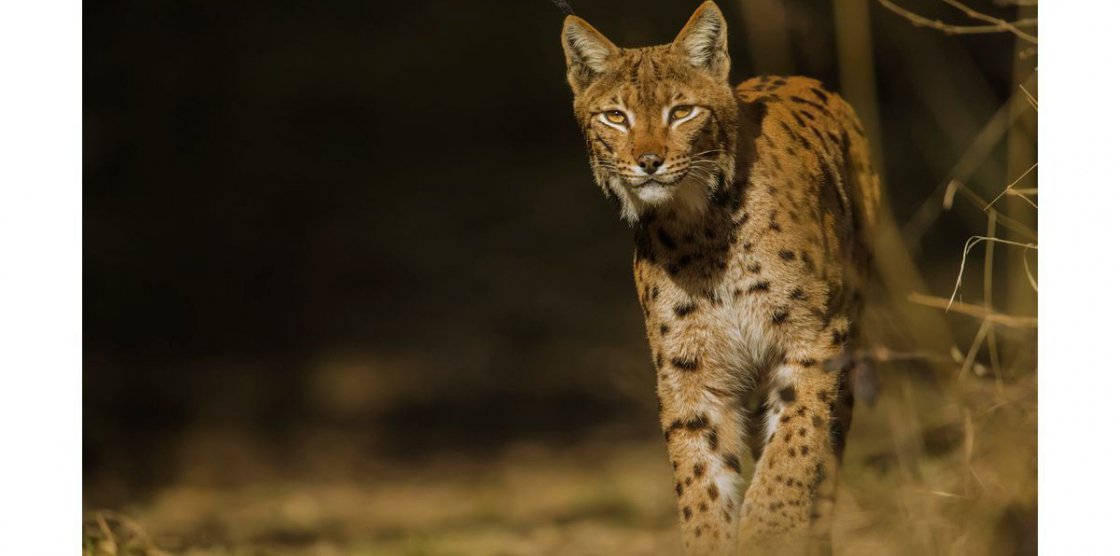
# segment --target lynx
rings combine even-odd
[[[634,275],[656,374],[659,415],[676,481],[680,525],[687,554],[827,552],[839,467],[854,403],[848,379],[870,259],[879,200],[878,179],[871,165],[867,140],[852,107],[817,81],[801,77],[758,77],[731,87],[726,21],[714,2],[702,4],[670,45],[620,49],[585,21],[570,14],[561,33],[576,118],[583,131],[595,181],[635,231]],[[740,457],[749,449],[755,460],[753,477],[744,493]]]

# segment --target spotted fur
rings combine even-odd
[[[757,554],[810,552],[827,548],[839,464],[853,404],[847,378],[870,255],[880,193],[865,137],[851,107],[812,78],[760,76],[730,87],[725,20],[713,2],[701,5],[672,44],[634,49],[618,48],[583,20],[569,15],[562,34],[576,118],[583,128],[595,180],[635,229],[634,273],[656,372],[660,419],[673,467],[682,534],[688,554]],[[756,459],[755,472],[744,494],[740,459],[749,448]],[[652,173],[640,162],[661,160]],[[688,120],[674,120],[671,114],[687,114]]]

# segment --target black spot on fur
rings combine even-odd
[[[724,454],[724,464],[729,468],[733,470],[738,473],[741,472],[741,466],[740,461],[737,455],[733,454]]]
[[[695,463],[693,469],[693,475],[698,478],[703,476],[706,470],[706,466],[702,463]]]
[[[697,306],[693,303],[685,303],[687,304],[682,304],[675,307],[674,311],[677,316],[682,318],[692,313],[696,310]]]
[[[709,427],[709,423],[708,419],[706,415],[700,415],[695,417],[683,425],[689,430],[692,431],[702,430]]]
[[[778,392],[779,396],[783,401],[788,403],[795,401],[796,397],[796,393],[794,387],[788,386],[783,388]]]
[[[753,293],[766,292],[770,291],[770,282],[766,281],[756,282],[752,284],[748,287],[748,293]]]
[[[716,307],[722,306],[722,301],[718,295],[714,290],[709,290],[704,294],[709,303]]]
[[[796,256],[793,251],[787,249],[779,250],[779,255],[783,260],[788,261],[793,260]]]
[[[807,298],[804,290],[802,287],[798,286],[790,293],[789,298],[792,300],[804,300]]]
[[[672,365],[678,369],[686,371],[694,371],[700,369],[700,361],[694,357],[675,357],[671,359]]]
[[[775,324],[781,324],[785,323],[788,319],[789,315],[789,311],[785,309],[780,309],[772,315],[772,322]]]

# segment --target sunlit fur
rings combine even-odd
[[[867,141],[853,109],[841,98],[810,78],[761,76],[730,88],[725,22],[714,2],[704,2],[670,45],[620,50],[583,20],[569,16],[562,33],[576,116],[585,135],[595,179],[635,229],[634,275],[656,375],[659,417],[672,465],[683,544],[689,556],[740,554],[827,554],[840,464],[854,403],[850,379],[878,212],[879,191]],[[757,463],[744,493],[741,462],[748,446]]]

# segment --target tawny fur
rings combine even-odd
[[[726,22],[713,2],[699,8],[672,44],[638,49],[620,49],[578,17],[568,16],[562,35],[577,119],[583,128],[596,181],[635,227],[635,279],[657,376],[660,418],[675,476],[681,529],[688,554],[754,554],[827,552],[838,469],[854,402],[847,379],[868,268],[879,194],[866,140],[851,106],[812,78],[759,77],[732,88],[727,82],[730,63],[726,48]],[[756,456],[755,472],[744,494],[740,460],[748,450]],[[642,154],[656,155],[665,168],[646,176],[637,165]],[[624,126],[603,117],[614,109],[626,115]],[[673,121],[669,113],[692,114],[687,120]]]

